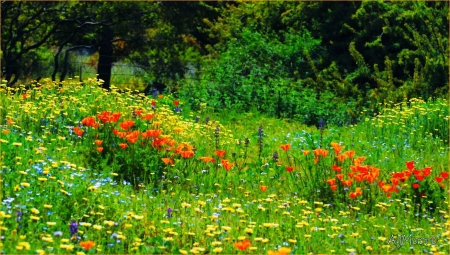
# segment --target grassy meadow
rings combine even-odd
[[[65,81],[61,87],[44,78],[37,87],[0,88],[1,111],[0,134],[1,158],[0,252],[6,254],[278,254],[449,254],[449,111],[448,101],[443,99],[425,102],[421,99],[412,99],[401,104],[383,106],[383,111],[375,116],[362,113],[366,118],[356,125],[341,127],[327,126],[324,122],[315,127],[306,126],[287,119],[282,120],[266,117],[258,113],[215,113],[205,104],[195,113],[172,95],[146,96],[135,92],[120,93],[113,87],[110,92],[101,89],[95,78],[82,84],[77,79]]]

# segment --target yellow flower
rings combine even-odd
[[[223,248],[217,247],[218,248],[214,248],[213,251],[215,253],[221,253],[223,250]]]
[[[30,216],[30,219],[38,221],[36,220],[39,220],[39,217],[34,216]]]
[[[50,205],[44,204],[44,208],[45,208],[49,209],[53,207],[54,206]]]
[[[19,242],[19,245],[26,249],[26,250],[30,250],[30,244],[27,242]]]
[[[31,185],[29,183],[23,182],[19,184],[24,187],[28,187]]]
[[[385,237],[380,237],[377,239],[383,242],[388,238]]]
[[[47,222],[47,225],[51,226],[55,226],[56,224],[56,222]]]
[[[189,253],[185,250],[179,249],[179,252],[184,255],[188,254]]]
[[[103,227],[99,225],[94,225],[93,228],[97,230],[101,230]]]
[[[372,247],[371,246],[367,246],[365,249],[369,251],[372,251]]]

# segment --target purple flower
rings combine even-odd
[[[17,211],[17,216],[16,221],[20,221],[23,215],[24,214],[20,211]]]
[[[71,236],[75,235],[78,231],[78,225],[75,221],[71,221],[70,226],[70,234]]]
[[[173,211],[172,208],[168,208],[167,211],[167,218],[171,218],[172,217],[171,212]]]
[[[195,123],[198,123],[200,118],[199,116],[196,116],[195,121]]]
[[[205,118],[205,124],[209,124],[208,123],[210,119],[209,115],[208,117]]]
[[[278,156],[277,152],[274,152],[273,155],[273,160],[276,162],[278,162]]]

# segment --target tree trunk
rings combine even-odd
[[[114,62],[112,41],[113,41],[114,34],[111,28],[107,26],[103,27],[102,37],[99,50],[99,59],[97,72],[99,76],[97,77],[104,81],[102,87],[108,90],[110,89],[111,71],[113,62]]]

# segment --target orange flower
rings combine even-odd
[[[329,187],[333,190],[333,191],[337,189],[338,186],[337,185],[333,185]]]
[[[162,158],[162,160],[166,165],[171,164],[173,164],[174,163],[172,159],[168,158]]]
[[[342,146],[337,143],[333,142],[331,142],[331,146],[334,150],[335,154],[338,155],[340,154],[341,150],[345,148],[345,146]]]
[[[140,110],[135,110],[134,113],[139,116],[144,112],[142,109],[138,109]]]
[[[332,171],[333,170],[337,172],[341,172],[342,168],[343,167],[333,165],[332,167]]]
[[[234,247],[238,249],[243,251],[249,248],[251,244],[250,241],[251,240],[245,240],[241,242],[238,242],[234,243]]]
[[[3,130],[2,132],[6,135],[10,133],[10,130]]]
[[[123,149],[127,148],[128,144],[126,143],[120,143],[119,146]]]
[[[22,95],[23,99],[26,99],[28,96],[29,95],[25,93],[23,94]]]
[[[231,163],[227,160],[222,160],[221,162],[223,167],[228,171],[232,168],[234,164]]]
[[[96,142],[97,146],[100,146],[101,145],[103,141],[101,140],[95,140],[95,144]]]
[[[354,165],[357,166],[361,165],[361,163],[367,158],[365,157],[359,157],[355,159],[354,160]]]
[[[190,150],[186,151],[181,151],[180,154],[183,158],[190,158],[194,156],[194,152]]]
[[[216,153],[219,158],[225,157],[224,156],[226,152],[224,151],[226,150],[217,150]]]
[[[102,152],[104,148],[102,147],[97,147],[97,150],[100,154]]]
[[[96,125],[96,121],[95,117],[91,116],[85,118],[80,122],[83,124],[89,127],[95,126]]]
[[[210,157],[199,157],[198,160],[202,160],[206,163],[211,162],[215,162],[214,158]]]
[[[142,115],[141,118],[141,119],[149,121],[153,118],[154,118],[155,115],[153,114],[144,114],[146,115]]]
[[[91,241],[82,241],[80,242],[80,246],[82,246],[85,250],[89,250],[90,249],[94,246],[95,246],[95,242]]]
[[[82,136],[84,132],[85,131],[79,128],[80,127],[76,127],[75,126],[74,131],[78,136]]]
[[[350,187],[351,186],[353,181],[350,179],[349,180],[345,180],[341,182],[343,185]]]
[[[308,150],[303,150],[303,154],[306,156],[311,152]]]
[[[348,159],[348,155],[346,154],[340,154],[336,156],[337,159],[341,162],[343,162],[347,157]]]
[[[336,174],[336,176],[339,180],[343,180],[342,179],[344,176],[344,174]]]
[[[351,151],[347,151],[343,153],[349,157],[349,158],[353,158],[355,154],[355,151],[353,150],[349,150]]]
[[[281,149],[282,149],[287,152],[290,148],[292,146],[289,144],[283,144],[285,145],[281,145]]]
[[[123,122],[118,125],[120,125],[122,129],[127,130],[131,127],[135,125],[135,122],[131,120],[127,120],[123,121]]]
[[[326,157],[328,154],[328,150],[322,149],[323,148],[319,148],[314,150],[313,151],[313,152],[317,158],[319,156]]]
[[[327,182],[330,186],[333,186],[334,185],[336,180],[334,178],[332,179],[328,179]]]
[[[266,192],[268,188],[268,186],[262,185],[261,184],[260,189],[262,192]]]
[[[291,172],[295,169],[294,168],[293,166],[288,166],[287,168],[286,166],[286,171],[290,173]]]

